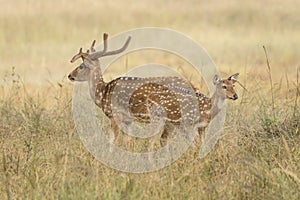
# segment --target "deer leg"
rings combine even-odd
[[[161,133],[160,128],[156,127],[154,131],[155,131],[154,134],[154,136],[153,136],[149,139],[148,152],[152,152],[153,153],[154,151],[155,145],[160,143],[157,142],[159,141],[161,137]],[[153,154],[150,154],[149,155],[149,160],[153,160],[151,155]]]
[[[111,123],[114,135],[111,136],[111,143],[116,143],[117,138],[121,130],[124,132],[122,139],[123,141],[123,145],[124,145],[126,149],[128,149],[131,138],[128,134],[131,130],[131,126],[132,122],[131,118],[126,115],[125,113],[121,112],[114,114],[114,118],[111,119]]]
[[[110,151],[112,151],[112,145],[116,143],[118,135],[119,135],[120,130],[118,125],[114,119],[112,117],[111,121],[111,125],[112,131],[110,133]]]
[[[130,121],[126,121],[128,122],[125,122],[127,127],[128,127],[126,132],[123,131],[123,144],[125,147],[125,149],[129,149],[130,147],[131,138],[129,134],[131,130],[131,129],[130,127],[132,122]]]
[[[151,161],[153,161],[154,151],[155,145],[159,143],[158,142],[160,138],[161,135],[159,134],[157,134],[153,136],[149,139],[148,152],[148,157],[149,161],[153,162]]]
[[[169,138],[169,134],[167,130],[165,129],[164,129],[160,139],[161,148],[162,147],[166,146]]]
[[[155,144],[157,144],[160,137],[159,133],[158,135],[155,135],[150,138],[149,142],[148,151],[150,152],[154,151]]]
[[[173,131],[174,133],[175,126],[173,124],[166,122],[164,128],[163,132],[161,136],[160,141],[161,147],[163,147],[167,145],[168,143],[168,141],[172,135]]]
[[[209,121],[205,120],[201,120],[201,121],[198,127],[198,137],[196,137],[195,140],[196,143],[201,142],[201,144],[203,144],[205,137],[205,130],[207,127],[209,123]],[[198,138],[199,138],[197,141],[196,140]]]
[[[205,128],[201,127],[200,128],[199,127],[197,131],[198,133],[196,139],[195,137],[195,142],[196,144],[200,142],[203,143],[204,138],[205,134]]]
[[[123,133],[123,144],[127,150],[130,146],[129,143],[130,145],[131,138],[129,134],[132,130],[132,119],[125,114],[124,113],[120,116],[123,118],[120,118],[121,120],[122,121],[120,125],[121,125]]]

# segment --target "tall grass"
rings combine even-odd
[[[297,105],[299,100],[299,81],[285,89],[273,84],[273,90],[265,89],[258,92],[256,88],[264,88],[264,85],[253,85],[253,82],[246,82],[247,90],[241,97],[240,102],[230,102],[223,136],[210,154],[202,160],[197,157],[198,150],[191,148],[180,159],[170,166],[156,172],[144,174],[127,174],[109,168],[94,159],[82,145],[74,127],[70,102],[71,98],[71,88],[64,82],[51,89],[51,93],[40,91],[34,94],[28,93],[26,87],[14,72],[12,77],[5,80],[12,83],[1,91],[0,108],[1,117],[0,136],[1,147],[0,172],[1,177],[0,187],[1,195],[7,199],[25,198],[36,199],[44,198],[54,199],[177,199],[299,199],[300,195],[299,178],[300,165],[299,161],[300,155],[299,147],[300,143],[299,121],[300,110]],[[274,96],[274,103],[268,95],[271,91]],[[268,119],[273,119],[273,111],[277,119],[269,123]]]

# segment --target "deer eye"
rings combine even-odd
[[[224,89],[228,88],[224,85],[221,87]]]
[[[82,69],[86,66],[83,65],[80,65],[79,68]]]

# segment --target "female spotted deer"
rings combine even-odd
[[[211,98],[197,91],[199,90],[195,87],[194,87],[196,98],[197,96],[200,117],[199,118],[199,123],[197,123],[198,131],[199,135],[201,135],[201,132],[205,130],[205,129],[213,118],[218,114],[224,105],[226,99],[237,100],[238,96],[234,90],[235,84],[240,73],[236,73],[230,76],[226,79],[221,80],[219,76],[215,75],[213,79],[213,82],[216,87],[214,92]],[[161,137],[161,145],[164,146],[168,140],[169,134],[174,131],[174,127],[171,123],[166,123],[166,127],[168,127],[169,131],[164,131]]]
[[[223,105],[226,98],[236,100],[238,97],[234,90],[234,84],[237,80],[238,74],[234,74],[227,79],[222,80],[216,75],[214,79],[214,83],[217,87],[211,98],[207,97],[198,91],[196,87],[190,88],[190,83],[183,79],[178,77],[157,77],[149,78],[127,77],[120,77],[113,80],[108,83],[104,82],[101,72],[99,58],[106,56],[119,54],[127,48],[131,38],[129,37],[120,49],[112,51],[107,51],[107,40],[108,36],[106,32],[103,36],[104,47],[102,51],[94,51],[95,39],[90,48],[86,53],[82,52],[82,47],[79,51],[71,60],[71,64],[80,58],[84,61],[67,76],[72,81],[88,81],[90,95],[97,106],[101,108],[104,113],[110,120],[112,129],[114,134],[110,141],[114,143],[120,131],[118,123],[114,117],[114,112],[120,110],[120,106],[115,104],[123,104],[122,109],[129,111],[129,115],[127,114],[123,115],[123,121],[132,120],[149,123],[153,113],[151,108],[163,108],[165,123],[161,139],[161,144],[164,145],[171,132],[179,125],[182,120],[184,112],[187,112],[189,120],[194,122],[195,126],[206,127],[211,120],[220,110]],[[123,98],[131,91],[128,99]],[[200,114],[195,121],[195,113]],[[196,98],[196,102],[191,101],[192,98]]]

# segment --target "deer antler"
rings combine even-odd
[[[88,53],[84,53],[82,52],[82,48],[80,48],[79,51],[80,52],[73,56],[73,57],[70,62],[72,63],[76,61],[76,60],[80,58],[85,59],[88,55]]]
[[[78,53],[75,55],[73,57],[70,62],[72,63],[76,61],[76,60],[80,58],[84,59],[88,58],[88,56],[92,53],[96,52],[95,48],[94,48],[96,41],[97,40],[94,40],[91,45],[90,49],[88,49],[86,53],[84,53],[82,52],[82,48],[79,49],[79,53]],[[104,47],[103,51],[99,52],[100,54],[101,52],[105,53],[107,49],[107,42],[108,34],[106,33],[103,34]]]
[[[120,49],[112,51],[106,52],[107,50],[107,41],[108,35],[109,34],[105,33],[103,35],[104,47],[105,48],[101,51],[93,53],[89,55],[90,59],[97,59],[101,57],[112,55],[118,54],[122,52],[127,48],[129,43],[131,39],[131,36],[129,36],[124,44]]]
[[[129,43],[131,39],[131,35],[130,37],[129,35],[126,41],[123,46],[123,47],[120,48],[120,49],[112,51],[106,52],[100,57],[102,57],[112,55],[118,54],[122,52],[127,48]]]
[[[91,46],[89,50],[85,53],[82,52],[82,48],[80,48],[79,53],[78,53],[71,59],[71,63],[75,62],[77,59],[82,58],[83,60],[86,59],[94,60],[99,58],[101,57],[118,54],[122,52],[127,48],[129,43],[131,39],[131,36],[129,36],[124,44],[120,49],[112,51],[107,52],[107,42],[108,34],[104,32],[103,37],[104,47],[102,51],[98,51],[97,53],[94,47],[96,40],[93,41]]]

